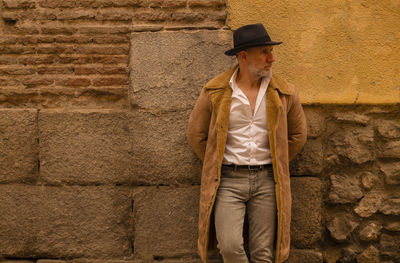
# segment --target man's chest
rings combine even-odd
[[[251,104],[249,100],[239,96],[232,96],[232,98],[229,116],[229,130],[237,130],[255,127],[259,127],[263,129],[267,129],[267,120],[266,103],[266,99],[264,95],[258,102],[258,104],[256,100],[254,103],[254,109],[251,108]],[[257,100],[257,97],[254,99]]]

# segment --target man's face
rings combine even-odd
[[[256,76],[260,77],[271,76],[272,72],[272,64],[275,60],[273,54],[272,55],[273,47],[274,46],[261,46],[259,47],[255,47],[247,50],[247,64],[249,72]]]

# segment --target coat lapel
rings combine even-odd
[[[229,123],[230,107],[231,105],[232,89],[228,86],[220,90],[216,90],[210,94],[210,98],[216,113],[217,137],[217,142],[218,170],[222,169],[221,168],[225,147],[228,130]]]
[[[232,90],[229,85],[229,81],[232,75],[236,69],[237,65],[229,70],[225,72],[219,76],[211,82],[206,85],[206,88],[209,92],[210,99],[214,110],[216,115],[217,146],[218,171],[220,171],[224,154],[229,123],[230,107],[231,106]]]

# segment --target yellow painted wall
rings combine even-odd
[[[400,103],[400,0],[268,0],[228,0],[228,24],[233,30],[245,24],[262,22],[273,40],[285,42],[274,49],[276,60],[273,71],[279,73],[296,86],[299,91],[303,103],[351,103],[364,104],[375,103]]]

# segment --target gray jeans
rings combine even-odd
[[[249,224],[249,251],[251,263],[270,262],[274,262],[274,246],[276,226],[276,212],[275,189],[272,168],[268,168],[256,171],[251,171],[243,168],[235,170],[229,167],[223,167],[221,174],[221,182],[217,194],[215,204],[215,223],[218,247],[225,263],[245,263],[249,262],[243,244],[243,228],[246,212]]]

